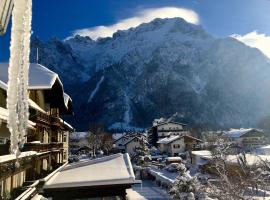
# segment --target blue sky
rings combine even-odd
[[[79,34],[81,29],[86,29],[89,33],[98,35],[104,33],[103,29],[96,31],[96,26],[105,26],[106,31],[110,31],[119,26],[112,26],[126,19],[135,19],[139,16],[140,20],[148,14],[160,16],[161,14],[166,15],[161,9],[166,7],[182,9],[192,12],[191,14],[195,14],[198,19],[198,24],[202,25],[208,32],[217,37],[223,37],[232,35],[247,44],[261,49],[265,54],[270,56],[270,1],[268,0],[99,0],[97,1],[91,0],[33,0],[33,35],[45,41],[55,36],[62,39],[72,35],[76,29]],[[0,37],[0,61],[4,61],[8,60],[10,36],[10,24],[9,29],[6,35]],[[166,13],[170,14],[170,10]]]

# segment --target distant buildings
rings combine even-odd
[[[187,132],[186,125],[186,124],[175,122],[170,121],[168,122],[158,122],[154,124],[153,125],[152,127],[147,130],[149,144],[157,147],[157,141],[168,136],[172,136],[173,135],[177,136],[188,135],[190,134],[188,130]]]
[[[90,132],[72,132],[69,138],[69,145],[70,149],[69,149],[72,154],[75,154],[81,150],[90,150],[89,145],[88,139],[89,133]]]
[[[135,155],[136,151],[136,149],[144,147],[143,146],[143,142],[148,143],[146,140],[146,135],[145,135],[141,133],[128,133],[126,134],[121,136],[114,141],[114,149],[115,149],[120,152],[124,153],[128,153],[131,157]]]
[[[195,150],[198,145],[198,144],[202,142],[200,139],[195,138],[191,136],[183,135],[184,136],[175,135],[171,135],[173,136],[168,136],[164,138],[161,139],[157,142],[159,150],[163,153],[167,154],[169,156],[178,156],[185,152],[186,151],[190,151]]]
[[[57,74],[39,64],[31,64],[29,70],[29,112],[28,131],[26,141],[22,149],[22,153],[19,159],[20,166],[15,168],[15,156],[9,154],[10,140],[10,133],[7,127],[7,119],[8,113],[6,105],[8,73],[8,64],[0,64],[0,175],[0,199],[4,199],[10,196],[11,192],[16,188],[18,189],[33,182],[38,179],[42,178],[50,173],[67,161],[68,157],[68,141],[69,133],[74,129],[59,116],[72,114],[72,100],[64,91],[63,85]]]
[[[222,136],[230,141],[234,144],[237,145],[242,148],[252,148],[261,146],[265,144],[266,144],[265,135],[263,131],[261,130],[255,129],[249,128],[251,129],[245,129],[241,128],[243,129],[231,129],[233,130],[223,132]]]

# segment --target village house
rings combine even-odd
[[[69,133],[74,129],[59,116],[72,115],[72,100],[64,91],[63,85],[57,74],[39,64],[30,64],[29,71],[29,84],[28,88],[29,98],[29,113],[28,130],[26,138],[26,142],[21,150],[23,150],[19,158],[20,167],[15,167],[15,155],[11,155],[9,151],[10,143],[10,133],[7,127],[7,118],[8,114],[6,102],[7,94],[8,70],[8,64],[0,64],[0,151],[0,199],[10,197],[12,191],[16,188],[21,190],[23,186],[31,184],[36,180],[44,177],[59,167],[68,160],[68,143]]]
[[[187,151],[191,151],[195,149],[198,145],[198,144],[202,142],[200,139],[195,138],[191,136],[185,135],[182,136],[178,135],[172,135],[161,139],[157,142],[159,150],[163,153],[167,154],[169,156],[178,156]]]
[[[145,143],[149,143],[146,141],[146,137],[144,134],[140,133],[131,133],[123,135],[114,141],[114,148],[120,152],[124,153],[128,153],[131,157],[135,155],[136,153],[136,149],[144,147],[143,146],[143,142]]]
[[[200,150],[198,151],[192,151],[191,154],[191,160],[193,165],[195,165],[200,168],[202,173],[216,174],[217,172],[214,166],[216,165],[217,160],[215,160],[211,152],[212,151],[204,150]],[[224,160],[226,164],[226,169],[227,169],[226,173],[227,175],[232,177],[237,176],[240,174],[244,175],[242,167],[239,163],[240,159],[240,157],[244,155],[244,154],[238,154],[234,155],[230,154],[224,157]],[[253,168],[258,168],[262,163],[262,161],[269,161],[270,157],[269,155],[259,155],[247,153],[248,154],[245,154],[245,163],[248,167]]]
[[[225,139],[227,139],[234,144],[241,148],[244,148],[245,150],[249,150],[253,148],[259,147],[265,144],[266,140],[264,138],[265,135],[263,131],[256,129],[248,128],[250,129],[246,129],[240,128],[242,129],[233,129],[229,131],[225,131],[222,135]]]
[[[74,132],[70,134],[69,141],[69,149],[72,154],[76,154],[81,151],[87,152],[90,151],[88,137],[89,133],[87,132]]]
[[[172,135],[179,136],[186,135],[190,135],[189,131],[186,128],[187,125],[182,123],[174,122],[171,121],[167,122],[160,122],[154,123],[152,127],[147,130],[149,144],[157,147],[157,141],[168,136]]]

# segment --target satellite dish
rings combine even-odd
[[[0,35],[3,35],[6,31],[9,21],[12,11],[13,7],[13,1],[15,0],[0,0]]]

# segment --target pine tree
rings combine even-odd
[[[199,184],[196,178],[197,177],[192,177],[187,170],[184,164],[181,163],[179,166],[179,174],[175,181],[173,186],[171,190],[170,189],[170,194],[174,200],[195,200],[195,197],[198,196],[199,192]]]

